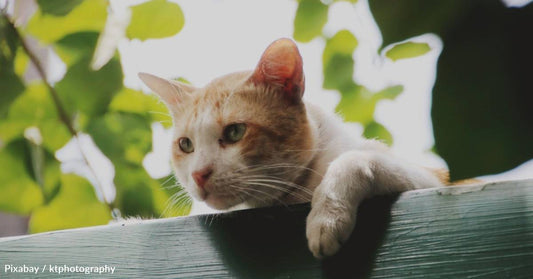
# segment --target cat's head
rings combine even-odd
[[[166,104],[173,117],[174,134],[172,145],[172,163],[175,174],[179,181],[194,198],[205,201],[209,206],[218,209],[225,209],[244,202],[256,206],[272,204],[293,192],[306,174],[306,168],[312,159],[312,151],[316,144],[312,129],[310,128],[302,98],[304,91],[304,77],[301,57],[295,44],[290,39],[280,39],[271,44],[264,52],[254,71],[233,73],[216,79],[202,88],[197,88],[184,84],[141,73],[140,77]]]

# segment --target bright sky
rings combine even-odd
[[[250,69],[254,67],[265,48],[273,41],[282,37],[291,37],[297,2],[284,0],[257,1],[243,0],[206,0],[202,1],[177,1],[185,14],[185,26],[179,34],[171,38],[143,42],[122,40],[119,45],[125,76],[125,85],[150,92],[137,77],[137,72],[146,72],[168,78],[183,77],[197,86],[202,86],[214,78],[231,72]],[[429,33],[416,39],[430,43],[432,51],[423,57],[395,62],[386,60],[376,52],[382,41],[377,28],[370,15],[366,1],[359,1],[355,9],[348,3],[336,3],[330,11],[326,32],[332,34],[341,29],[350,29],[360,41],[355,56],[356,65],[355,74],[358,82],[372,89],[379,89],[389,85],[402,83],[406,90],[394,101],[384,101],[378,105],[375,118],[392,133],[394,140],[393,149],[401,156],[416,163],[431,167],[445,167],[445,162],[428,151],[434,144],[430,116],[431,90],[434,80],[435,64],[442,47],[441,39]],[[314,103],[320,104],[324,109],[333,111],[340,98],[338,92],[322,90],[322,51],[324,44],[322,40],[316,39],[310,43],[298,44],[303,58],[306,77],[306,87],[305,98]],[[170,172],[167,162],[170,138],[160,125],[154,125],[154,153],[147,156],[144,164],[153,176],[162,177]],[[113,171],[109,164],[89,148],[86,153],[97,161],[98,170],[110,186],[105,196],[114,196],[112,184]],[[71,146],[58,154],[64,161],[78,157]],[[530,177],[533,172],[533,162],[529,161],[529,167],[509,177]],[[112,0],[115,10],[141,1]],[[205,212],[205,208],[195,207],[193,213]],[[354,123],[353,128],[361,134],[362,129]],[[77,169],[72,164],[65,169]]]

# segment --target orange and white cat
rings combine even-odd
[[[241,204],[254,207],[305,202],[312,201],[312,208],[307,220],[306,232],[310,251],[318,258],[333,255],[349,237],[355,225],[358,206],[362,200],[377,195],[442,185],[439,179],[425,168],[412,165],[397,158],[379,141],[354,137],[336,115],[327,113],[317,106],[304,101],[305,81],[302,65],[302,59],[294,42],[289,39],[281,39],[272,43],[264,52],[257,66],[253,71],[233,73],[216,79],[202,88],[198,88],[143,73],[138,75],[166,104],[173,117],[174,134],[172,148],[172,164],[176,177],[184,188],[195,198],[217,209],[228,209]]]

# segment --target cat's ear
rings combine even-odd
[[[271,44],[268,47],[264,52],[250,79],[254,84],[264,84],[278,88],[293,102],[299,102],[303,96],[305,80],[303,70],[303,64],[301,56],[295,43],[290,39],[283,38],[275,41]]]
[[[170,107],[173,107],[179,104],[183,103],[191,97],[190,94],[197,89],[192,86],[176,81],[169,80],[165,79],[146,73],[139,73],[138,75],[141,80],[155,93]]]

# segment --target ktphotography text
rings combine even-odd
[[[91,274],[114,274],[116,267],[108,265],[93,266],[73,265],[67,265],[47,264],[40,266],[35,266],[23,264],[23,265],[4,264],[4,268],[3,269],[4,273],[20,273],[31,274],[50,273],[59,275],[68,273]]]

